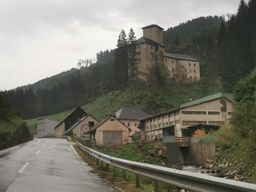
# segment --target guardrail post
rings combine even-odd
[[[157,181],[155,181],[154,184],[154,192],[159,192],[160,190],[159,189],[159,185]]]
[[[110,164],[106,163],[106,169],[109,173],[110,168],[109,170],[109,165]]]
[[[126,172],[123,168],[122,172],[124,181],[125,180],[127,179],[126,176]]]
[[[113,166],[113,177],[116,177],[116,168],[117,167]]]
[[[140,186],[140,178],[138,174],[136,174],[136,187],[139,188]]]

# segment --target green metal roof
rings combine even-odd
[[[228,93],[224,93],[218,92],[220,93],[216,93],[202,98],[190,101],[191,102],[184,103],[180,105],[180,108],[183,108],[191,106],[200,104],[206,102],[217,99],[221,98],[225,98],[230,101],[233,102],[234,98],[232,94]]]

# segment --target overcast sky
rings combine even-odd
[[[151,0],[66,0],[0,0],[0,90],[8,90],[16,88],[23,85],[32,84],[40,80],[68,70],[77,66],[78,59],[95,58],[97,52],[116,48],[117,40],[121,30],[123,29],[128,33],[131,27],[134,29],[137,39],[142,36],[142,27],[152,24],[156,24],[165,29],[179,25],[179,24],[201,16],[212,16],[216,15],[220,16],[228,14],[236,14],[240,0],[217,0],[213,1],[209,0],[163,0],[161,1]]]

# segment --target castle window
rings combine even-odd
[[[194,70],[194,73],[196,73],[196,70]]]
[[[174,67],[172,67],[172,71],[174,71]]]
[[[196,66],[196,64],[193,65]]]
[[[140,52],[138,52],[138,55],[140,55]]]
[[[189,63],[189,66],[191,66],[191,63]]]
[[[172,62],[173,64],[173,59]]]

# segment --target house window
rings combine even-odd
[[[164,60],[167,62],[167,59]]]
[[[175,124],[179,124],[180,122],[180,120],[176,120],[175,123]]]
[[[152,49],[153,49],[152,45],[151,48]]]
[[[110,121],[114,121],[114,119],[110,119]]]
[[[128,123],[128,126],[130,126],[130,123]]]
[[[138,52],[138,55],[140,55],[140,52]]]
[[[227,110],[226,104],[226,100],[224,99],[220,99],[220,102],[221,112],[226,112]]]
[[[189,66],[191,66],[191,63],[189,63]]]
[[[89,126],[92,127],[94,126],[94,122],[90,121],[89,122]]]
[[[196,70],[194,70],[194,73],[196,73]]]
[[[172,64],[174,62],[172,59]]]
[[[193,65],[196,66],[196,64]]]
[[[206,112],[204,111],[182,111],[182,114],[187,115],[206,115]]]
[[[135,128],[137,126],[136,122],[135,124]]]
[[[209,110],[208,115],[220,115],[220,112],[210,111]]]
[[[196,79],[196,76],[193,78]]]

